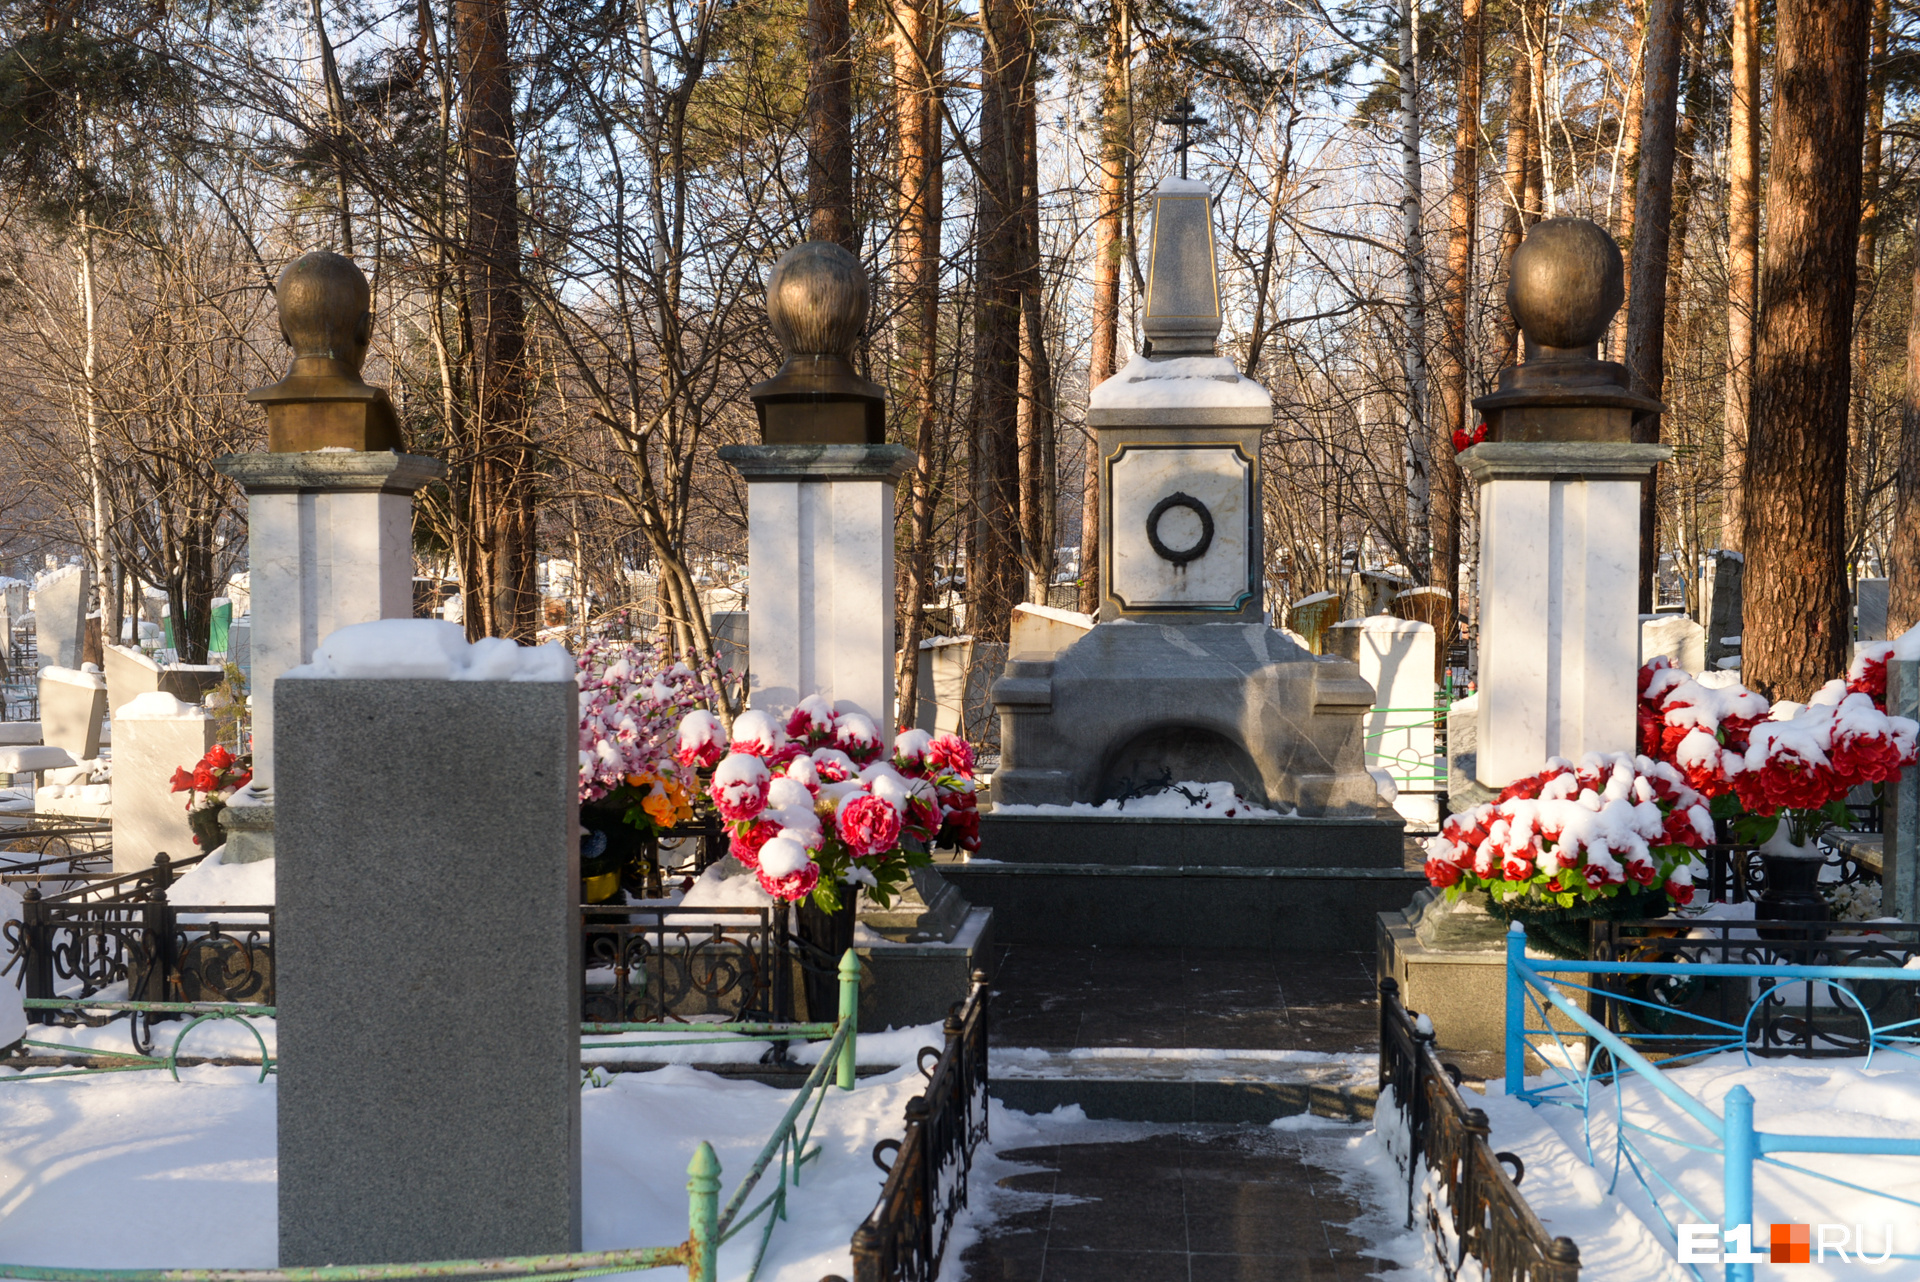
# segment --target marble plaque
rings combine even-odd
[[[1249,558],[1252,462],[1236,445],[1174,446],[1123,445],[1108,463],[1109,525],[1107,536],[1111,550],[1111,592],[1126,610],[1238,610],[1252,594]]]

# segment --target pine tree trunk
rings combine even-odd
[[[1102,93],[1102,130],[1094,244],[1091,345],[1088,382],[1090,391],[1117,372],[1120,283],[1125,252],[1123,214],[1126,210],[1132,131],[1129,73],[1132,39],[1127,0],[1114,0],[1108,11],[1107,54]],[[1079,610],[1097,616],[1101,599],[1099,497],[1101,482],[1100,458],[1093,431],[1086,428],[1081,525]]]
[[[1022,174],[1021,113],[1031,59],[1031,35],[1020,0],[988,0],[982,11],[983,34],[976,231],[976,285],[974,379],[974,551],[968,568],[969,632],[980,641],[1004,641],[1013,605],[1020,599],[1022,560],[1019,526],[1018,410],[1023,263],[1020,248]]]
[[[1021,165],[1019,243],[1021,258],[1021,329],[1018,434],[1020,466],[1020,529],[1026,582],[1024,599],[1045,604],[1053,572],[1052,510],[1056,492],[1052,473],[1054,421],[1053,377],[1046,347],[1046,324],[1040,256],[1037,133],[1037,96],[1032,85],[1023,87],[1021,110]]]
[[[1869,7],[1832,0],[1783,0],[1778,9],[1774,106],[1767,204],[1768,225],[1755,382],[1755,410],[1746,461],[1744,680],[1772,698],[1804,700],[1846,665],[1851,630],[1845,574],[1846,437],[1853,307],[1855,302]]]
[[[1624,190],[1619,203],[1615,234],[1626,258],[1623,277],[1626,295],[1630,299],[1632,290],[1632,250],[1635,228],[1635,192],[1640,154],[1642,107],[1644,99],[1644,63],[1647,40],[1645,2],[1640,5],[1640,32],[1631,66],[1631,78],[1623,111],[1625,130],[1621,143],[1618,171]],[[1604,354],[1610,359],[1623,361],[1626,347],[1624,309],[1610,327]]]
[[[1635,227],[1631,250],[1631,290],[1627,304],[1626,363],[1634,391],[1659,399],[1664,383],[1664,349],[1678,96],[1685,0],[1649,0],[1649,26],[1644,54],[1640,144],[1635,186]],[[1656,514],[1657,474],[1643,482],[1640,557],[1639,610],[1644,613],[1653,610],[1659,539],[1649,536],[1649,520]],[[1659,442],[1660,416],[1647,414],[1634,423],[1634,440],[1645,443]]]
[[[1754,346],[1758,311],[1759,215],[1759,121],[1760,57],[1756,27],[1758,0],[1732,0],[1732,80],[1728,158],[1728,353],[1722,441],[1723,468],[1727,479],[1723,508],[1721,542],[1726,549],[1737,550],[1742,546],[1744,515],[1742,472],[1751,416]]]
[[[808,63],[806,107],[808,123],[807,184],[810,239],[837,243],[857,255],[859,247],[853,200],[852,85],[849,7],[845,0],[808,0],[805,27]]]
[[[1457,114],[1449,205],[1449,230],[1438,387],[1441,409],[1433,432],[1435,465],[1432,498],[1434,583],[1445,588],[1456,612],[1459,595],[1461,473],[1453,461],[1452,431],[1468,427],[1470,384],[1467,333],[1469,299],[1471,295],[1479,177],[1479,133],[1483,72],[1481,0],[1460,0],[1461,43],[1456,91]],[[1452,615],[1439,641],[1443,651],[1452,638]]]
[[[917,457],[910,481],[910,538],[903,606],[905,621],[896,677],[899,725],[914,726],[918,707],[918,652],[925,633],[926,604],[932,588],[939,378],[938,347],[941,218],[942,212],[941,124],[937,94],[944,33],[933,0],[894,0],[893,79],[899,171],[900,227],[896,241],[895,276],[906,296],[900,311],[900,345],[907,389],[901,405],[908,431],[912,431]]]
[[[1920,254],[1915,254],[1912,287],[1913,303],[1907,339],[1906,382],[1897,466],[1895,519],[1889,549],[1890,590],[1887,636],[1896,636],[1920,622]],[[1920,236],[1920,220],[1916,220],[1916,234]]]
[[[1520,38],[1515,49],[1509,86],[1504,183],[1504,220],[1498,266],[1506,272],[1524,237],[1525,230],[1534,220],[1529,199],[1530,156],[1537,154],[1532,138],[1534,118],[1532,64],[1526,52],[1527,6],[1522,5]],[[1505,308],[1500,311],[1501,340],[1498,359],[1503,366],[1520,362],[1517,324]]]
[[[468,637],[499,636],[531,641],[538,626],[538,596],[535,581],[534,457],[525,408],[525,309],[517,281],[519,258],[516,154],[507,12],[504,0],[456,0],[455,21],[462,99],[468,213],[464,271],[474,402],[465,446],[470,460],[463,590]]]

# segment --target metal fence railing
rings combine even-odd
[[[1468,1256],[1479,1262],[1485,1282],[1578,1282],[1581,1255],[1570,1238],[1551,1236],[1518,1190],[1524,1171],[1512,1154],[1494,1153],[1488,1142],[1490,1127],[1485,1111],[1469,1106],[1459,1090],[1457,1073],[1438,1059],[1430,1026],[1423,1026],[1401,1003],[1397,982],[1389,977],[1380,983],[1380,1107],[1398,1109],[1406,1130],[1407,1224],[1412,1228],[1416,1216],[1415,1193],[1430,1171],[1434,1193],[1424,1205],[1428,1236],[1447,1278],[1465,1275]]]
[[[988,976],[975,971],[969,998],[944,1021],[944,1046],[931,1069],[925,1064],[934,1047],[920,1051],[920,1068],[929,1080],[925,1091],[907,1104],[904,1138],[880,1142],[873,1158],[888,1173],[878,1204],[852,1236],[853,1282],[928,1282],[937,1277],[956,1215],[965,1207],[974,1148],[988,1136]],[[891,1151],[891,1163],[882,1163],[882,1153]]]
[[[1919,1202],[1780,1159],[1779,1153],[1815,1153],[1920,1157],[1920,1139],[1773,1133],[1755,1130],[1752,1095],[1743,1084],[1727,1090],[1719,1113],[1676,1083],[1663,1069],[1715,1053],[1748,1052],[1756,1014],[1778,995],[1798,989],[1822,996],[1828,1009],[1849,1009],[1863,1031],[1861,1047],[1869,1064],[1877,1051],[1913,1055],[1920,1049],[1920,1018],[1911,1017],[1911,999],[1901,1006],[1906,1018],[1877,1021],[1862,986],[1877,990],[1920,985],[1920,972],[1885,966],[1629,961],[1567,961],[1527,957],[1524,932],[1516,925],[1507,936],[1507,968],[1505,1070],[1507,1095],[1538,1105],[1571,1107],[1581,1111],[1590,1137],[1597,1088],[1612,1088],[1617,1112],[1612,1153],[1613,1185],[1630,1172],[1678,1246],[1681,1238],[1673,1212],[1685,1211],[1687,1224],[1719,1224],[1728,1247],[1726,1282],[1752,1282],[1753,1242],[1753,1173],[1759,1163],[1915,1209]],[[1693,1027],[1676,1034],[1645,1032],[1634,1039],[1667,1055],[1659,1064],[1582,1006],[1586,1000],[1635,1006],[1659,1015],[1665,1004],[1599,984],[1628,976],[1684,985],[1713,981],[1736,985],[1748,999],[1746,1015],[1737,1022],[1697,1013]],[[1659,1168],[1654,1141],[1717,1157],[1721,1165],[1721,1205],[1717,1210]],[[1625,1118],[1620,1088],[1629,1079],[1645,1083],[1690,1123],[1685,1134],[1670,1134]],[[1529,1086],[1525,1073],[1530,1049],[1545,1068],[1545,1082]],[[1600,1166],[1589,1138],[1587,1161]],[[1917,1260],[1920,1256],[1890,1254],[1886,1258]]]

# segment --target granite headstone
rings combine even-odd
[[[580,1047],[581,984],[576,795],[577,687],[571,682],[286,677],[272,691],[278,720],[276,807],[279,1253],[283,1266],[515,1256],[578,1250],[581,1230]]]

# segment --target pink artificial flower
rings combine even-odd
[[[733,751],[763,758],[772,756],[786,745],[786,734],[765,711],[752,710],[741,714],[735,720],[731,746]]]
[[[892,763],[900,773],[909,777],[922,777],[928,773],[927,753],[933,737],[925,730],[911,729],[900,732],[895,738],[893,746]]]
[[[737,860],[749,868],[757,868],[761,852],[766,844],[781,833],[782,829],[778,822],[754,821],[737,829],[729,835],[729,853]]]
[[[678,732],[678,742],[675,760],[686,768],[713,768],[722,759],[726,750],[726,736],[719,720],[713,713],[705,710],[695,710],[682,719]]]
[[[731,823],[751,822],[765,809],[771,776],[765,764],[756,757],[745,753],[736,752],[726,757],[716,768],[709,792],[722,818]]]
[[[796,758],[786,766],[783,773],[785,777],[792,779],[804,785],[812,795],[817,796],[822,782],[819,771],[812,757],[804,755]]]
[[[836,749],[823,748],[814,750],[811,757],[816,774],[816,791],[819,784],[847,782],[858,778],[858,768],[848,755]]]
[[[849,797],[841,804],[836,817],[836,832],[855,858],[880,854],[896,848],[902,826],[900,814],[890,803],[868,793],[858,793]]]
[[[834,732],[833,744],[858,765],[863,767],[877,760],[881,753],[881,744],[877,729],[869,718],[856,712],[842,715]]]
[[[943,733],[933,737],[929,744],[925,755],[928,765],[938,773],[971,777],[975,769],[975,759],[971,746],[967,741],[949,733]]]
[[[820,871],[807,847],[783,834],[770,839],[762,848],[756,872],[762,888],[770,895],[789,902],[796,901],[811,893],[818,883]]]
[[[832,742],[838,717],[831,705],[820,695],[814,694],[801,701],[788,718],[785,729],[791,739],[802,744],[808,750]]]

